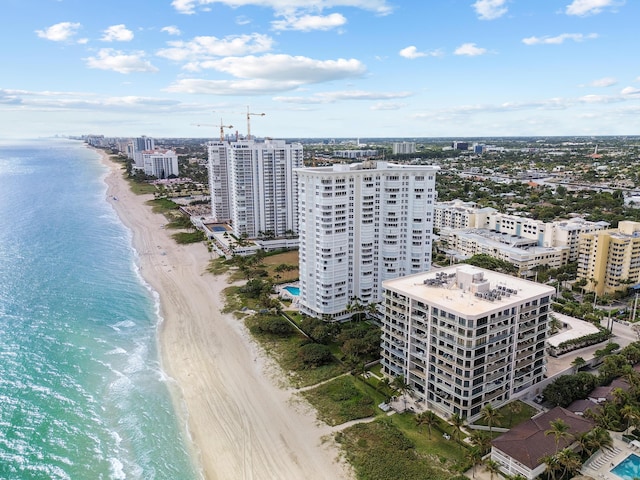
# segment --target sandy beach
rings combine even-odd
[[[330,436],[331,428],[317,421],[313,410],[298,398],[294,390],[280,387],[272,363],[251,339],[241,322],[229,314],[222,314],[223,302],[221,292],[227,285],[225,277],[205,273],[211,255],[203,244],[178,245],[162,227],[167,222],[163,215],[153,213],[145,202],[153,197],[133,195],[122,175],[121,165],[110,160],[104,152],[98,150],[110,171],[106,178],[108,199],[123,222],[132,231],[134,247],[139,255],[141,274],[159,295],[161,314],[164,320],[159,331],[159,345],[163,367],[172,381],[175,403],[183,415],[192,441],[194,459],[200,465],[206,480],[247,479],[352,479],[349,467],[339,460],[339,452]]]

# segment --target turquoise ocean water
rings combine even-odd
[[[100,164],[98,154],[75,140],[39,140],[27,142],[0,141],[0,479],[165,479],[188,480],[201,478],[188,455],[183,427],[169,396],[170,381],[164,376],[159,364],[156,337],[158,323],[157,302],[137,273],[135,252],[131,248],[130,235],[105,199],[106,188],[103,179],[107,169]]]

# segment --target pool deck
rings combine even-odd
[[[596,479],[617,480],[621,480],[621,478],[610,471],[628,456],[633,453],[640,454],[640,448],[634,447],[622,440],[622,433],[614,432],[610,432],[613,440],[613,449],[608,451],[601,450],[585,463],[581,470],[583,475],[587,475]]]
[[[299,295],[295,295],[285,288],[287,287],[294,288],[299,288],[299,284],[293,283],[289,283],[287,284],[283,284],[278,286],[277,290],[280,297],[292,301],[292,306],[297,307],[298,302],[299,298]]]

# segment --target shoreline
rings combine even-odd
[[[229,314],[223,314],[224,302],[222,291],[227,287],[226,276],[215,276],[205,271],[211,256],[202,243],[179,245],[171,237],[171,232],[163,228],[167,221],[163,215],[154,213],[145,203],[152,195],[135,195],[122,175],[121,164],[111,160],[106,152],[100,149],[92,149],[100,155],[100,160],[109,170],[104,179],[107,186],[106,199],[113,207],[120,220],[131,231],[133,247],[138,255],[140,275],[158,295],[160,320],[157,335],[161,367],[170,379],[169,386],[179,420],[186,425],[185,437],[195,465],[205,479],[352,479],[351,469],[340,457],[339,449],[330,437],[331,428],[316,419],[315,412],[290,388],[284,389],[277,385],[273,370],[279,371],[249,336],[242,322]]]

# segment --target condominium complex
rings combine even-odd
[[[333,152],[333,156],[335,157],[353,159],[361,159],[370,157],[374,157],[378,155],[378,150],[364,150],[360,149],[358,150],[337,150]]]
[[[170,176],[179,176],[179,170],[178,159],[175,152],[171,150],[152,150],[148,151],[138,152],[142,161],[142,168],[146,175],[153,176],[162,179],[167,178]]]
[[[562,248],[562,263],[573,262],[578,259],[578,245],[580,234],[606,229],[609,224],[605,222],[591,222],[579,217],[570,219],[551,222],[545,222],[521,216],[501,213],[492,208],[481,208],[472,202],[463,202],[459,200],[453,201],[436,203],[434,209],[434,230],[439,231],[462,229],[482,229],[487,230],[485,237],[494,232],[504,236],[511,236],[510,243],[518,239],[526,239],[533,240],[533,244],[527,244],[526,248],[534,246],[542,248]],[[458,237],[465,235],[465,232],[457,232]],[[469,234],[478,232],[469,230]],[[542,264],[551,264],[556,260]],[[501,256],[509,255],[503,252]],[[492,254],[488,251],[483,253]],[[567,247],[568,251],[562,247]]]
[[[137,168],[142,169],[144,168],[144,161],[142,157],[142,152],[155,150],[155,141],[152,137],[141,136],[143,137],[134,138],[131,142],[131,149],[130,149],[132,156],[131,158],[133,159]]]
[[[464,202],[460,200],[455,200],[444,202],[437,202],[434,206],[434,229],[437,231],[444,228],[458,229],[465,228],[488,228],[489,224],[489,216],[497,212],[497,210],[489,207],[481,208],[474,202]]]
[[[355,297],[365,305],[382,300],[382,281],[430,269],[431,262],[433,202],[435,196],[435,177],[438,167],[426,166],[396,165],[391,163],[367,161],[362,163],[338,164],[329,167],[301,168],[297,170],[299,186],[299,230],[300,308],[302,312],[317,317],[339,320],[349,317],[348,306]]]
[[[459,260],[463,260],[478,254],[485,254],[512,264],[518,269],[519,274],[526,276],[534,276],[534,267],[543,266],[551,268],[557,268],[568,263],[570,255],[570,248],[566,246],[558,247],[539,247],[537,240],[517,236],[486,229],[441,229],[440,238],[446,249],[447,254]]]
[[[271,236],[278,237],[298,230],[298,197],[296,168],[303,166],[303,146],[297,142],[288,144],[283,140],[268,140],[264,141],[247,140],[232,142],[211,142],[208,147],[209,159],[209,174],[212,204],[212,214],[217,221],[230,221],[235,236],[253,238],[267,233]]]
[[[487,404],[497,407],[509,401],[512,396],[536,384],[544,378],[545,368],[544,351],[550,323],[550,303],[555,288],[468,265],[458,265],[429,272],[406,276],[383,282],[385,310],[381,345],[383,373],[390,376],[403,376],[416,395],[425,402],[426,407],[446,417],[456,413],[465,418],[474,419],[479,417],[481,408]]]
[[[223,141],[217,142],[209,142],[207,146],[208,150],[208,173],[212,212],[212,216],[215,222],[224,223],[231,221],[231,213],[229,197],[229,191],[230,189],[228,160],[229,142]]]
[[[599,295],[606,294],[625,289],[632,285],[640,283],[640,222],[628,221],[620,221],[617,228],[588,233],[584,233],[580,236],[578,266],[577,274],[578,278],[587,280],[586,289],[590,291],[594,291]]]
[[[401,154],[411,154],[416,152],[416,142],[392,142],[392,152],[394,155]]]

